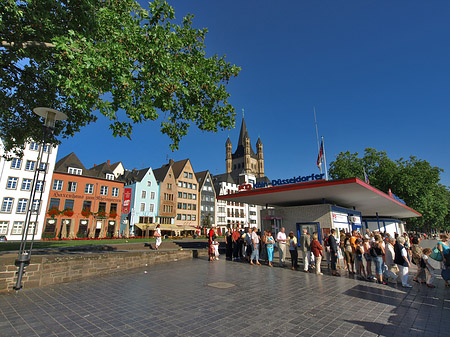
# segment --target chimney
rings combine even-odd
[[[96,167],[97,166],[94,162],[94,167]]]
[[[107,160],[108,167],[110,164],[110,160]]]

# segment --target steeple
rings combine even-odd
[[[238,142],[238,146],[241,145],[245,148],[245,138],[248,137],[249,139],[248,133],[245,122],[245,120],[243,117],[240,132],[240,134]]]

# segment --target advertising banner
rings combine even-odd
[[[131,188],[125,188],[124,191],[124,197],[122,213],[127,214],[130,212],[131,196]]]

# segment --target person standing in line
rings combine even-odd
[[[247,259],[250,263],[253,251],[255,248],[252,241],[252,235],[253,231],[252,228],[248,227],[245,239],[246,241],[246,253]]]
[[[356,230],[352,230],[352,235],[350,239],[350,245],[351,243],[353,261],[355,270],[356,270],[356,275],[357,277],[360,276],[359,270],[359,262],[361,261],[356,260],[356,241],[358,238],[358,233]]]
[[[394,262],[395,256],[395,252],[394,248],[395,244],[396,241],[394,237],[390,237],[388,242],[385,246],[385,264],[387,268],[387,270],[391,272],[397,276],[399,271],[397,266]],[[384,278],[386,282],[388,281],[392,283],[396,283],[398,278],[394,278],[392,275],[391,277]],[[391,275],[393,274],[389,273],[387,273]]]
[[[425,276],[426,278],[426,273],[424,269],[421,265],[420,261],[423,254],[423,250],[421,246],[420,245],[420,238],[416,237],[415,236],[412,240],[412,245],[411,249],[412,257],[412,261],[415,265],[416,263],[417,271],[413,279],[414,282],[421,283],[426,283]]]
[[[238,229],[239,228],[236,228],[232,235],[233,249],[233,255],[234,261],[238,261],[239,260],[240,242],[240,237],[241,235]]]
[[[362,240],[363,240],[363,245],[362,245],[364,253],[363,255],[366,262],[366,266],[367,278],[369,280],[376,280],[372,273],[372,259],[369,251],[371,247],[370,242],[370,232],[368,235],[366,232],[366,234]]]
[[[291,268],[292,270],[296,270],[298,267],[298,259],[297,240],[295,236],[294,237],[294,233],[292,230],[289,234],[289,250],[291,258]]]
[[[270,230],[267,232],[266,241],[266,246],[267,250],[268,262],[269,267],[273,267],[273,257],[274,245],[275,241],[272,235],[272,233]]]
[[[304,272],[309,272],[309,264],[311,252],[310,244],[311,246],[311,240],[306,228],[303,228],[303,233],[300,238],[300,247],[301,249],[304,266]]]
[[[354,274],[355,274],[354,265],[354,260],[352,247],[350,239],[351,239],[351,235],[350,233],[346,233],[343,245],[344,245],[344,250],[345,258],[347,266],[347,270],[349,274],[349,275]]]
[[[448,259],[450,259],[450,247],[448,243],[449,237],[446,233],[441,233],[439,242],[437,244],[437,248],[439,251],[442,257],[441,265],[441,269],[442,271],[446,270],[449,263]],[[445,287],[450,287],[450,282],[449,284],[448,280],[444,279],[445,283]]]
[[[421,257],[422,261],[420,261],[420,266],[425,270],[426,276],[426,283],[429,288],[436,288],[433,284],[434,278],[434,272],[433,274],[434,269],[429,262],[429,257],[432,253],[432,250],[429,248],[424,248]]]
[[[356,257],[355,261],[358,260],[358,269],[359,267],[358,274],[358,279],[365,280],[367,279],[367,276],[364,267],[363,262],[364,248],[362,247],[363,241],[360,237],[356,241]]]
[[[408,277],[410,265],[406,248],[404,246],[405,242],[405,238],[403,236],[399,236],[396,243],[394,247],[395,257],[394,261],[399,268],[400,273],[399,274],[402,284],[403,288],[411,288],[412,286],[408,284]]]
[[[158,250],[160,245],[161,245],[162,241],[161,235],[160,224],[158,224],[154,232],[154,236],[156,239],[155,245],[155,249]]]
[[[233,245],[232,232],[230,226],[228,226],[227,229],[226,236],[225,234],[226,252],[226,260],[232,260]]]
[[[268,231],[264,230],[263,235],[261,239],[260,248],[260,260],[264,260],[264,261],[268,260],[267,257],[266,240],[267,242],[267,232]]]
[[[337,272],[336,263],[338,261],[339,251],[340,249],[337,243],[335,236],[336,231],[333,227],[333,229],[331,229],[330,234],[328,238],[328,241],[330,249],[330,263],[331,271],[333,276],[339,276],[341,275]]]
[[[319,241],[318,240],[318,235],[317,233],[313,233],[313,239],[310,245],[311,252],[312,252],[315,258],[316,270],[317,271],[315,271],[317,275],[324,275],[321,271],[321,263],[323,255],[323,248]]]
[[[260,237],[257,233],[257,229],[255,226],[251,234],[252,248],[252,253],[250,259],[250,264],[253,265],[254,265],[253,261],[255,261],[256,265],[260,265],[259,258],[259,251]]]
[[[215,255],[213,243],[215,240],[216,236],[214,228],[214,226],[213,224],[208,233],[208,242],[209,252],[208,250],[209,256],[209,261],[213,261],[215,259]]]
[[[375,264],[376,276],[378,281],[377,282],[381,284],[387,285],[387,282],[383,281],[383,267],[385,252],[383,245],[383,240],[380,234],[376,234],[375,237],[375,241],[372,246],[373,252],[371,255]]]
[[[278,245],[279,257],[280,266],[283,267],[284,267],[285,263],[286,253],[286,244],[287,240],[284,227],[282,227],[280,231],[277,235],[277,241]]]

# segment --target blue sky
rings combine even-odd
[[[207,54],[227,55],[227,61],[242,67],[241,73],[231,81],[228,90],[231,94],[229,101],[237,110],[236,129],[214,133],[205,133],[192,128],[175,153],[169,149],[170,139],[159,132],[159,122],[137,125],[130,142],[127,138],[113,138],[107,126],[109,121],[101,117],[97,123],[88,127],[71,139],[65,140],[59,149],[58,159],[74,151],[87,168],[109,160],[113,162],[121,161],[127,169],[150,167],[157,168],[164,164],[167,158],[178,160],[190,158],[195,171],[209,170],[213,175],[225,172],[225,141],[230,136],[235,152],[242,116],[241,110],[245,108],[245,118],[253,149],[259,136],[263,142],[266,175],[271,179],[316,173],[317,145],[313,109],[315,105],[319,132],[325,139],[326,156],[328,164],[342,151],[363,153],[367,146],[386,152],[391,159],[408,158],[411,154],[445,170],[441,176],[443,185],[450,185],[449,133],[450,39],[450,1],[400,0],[396,1],[340,0],[291,1],[241,0],[216,1],[206,0],[169,0],[179,21],[188,13],[194,14],[193,26],[197,28],[207,27],[209,31],[206,38]],[[146,1],[139,1],[146,8]]]

